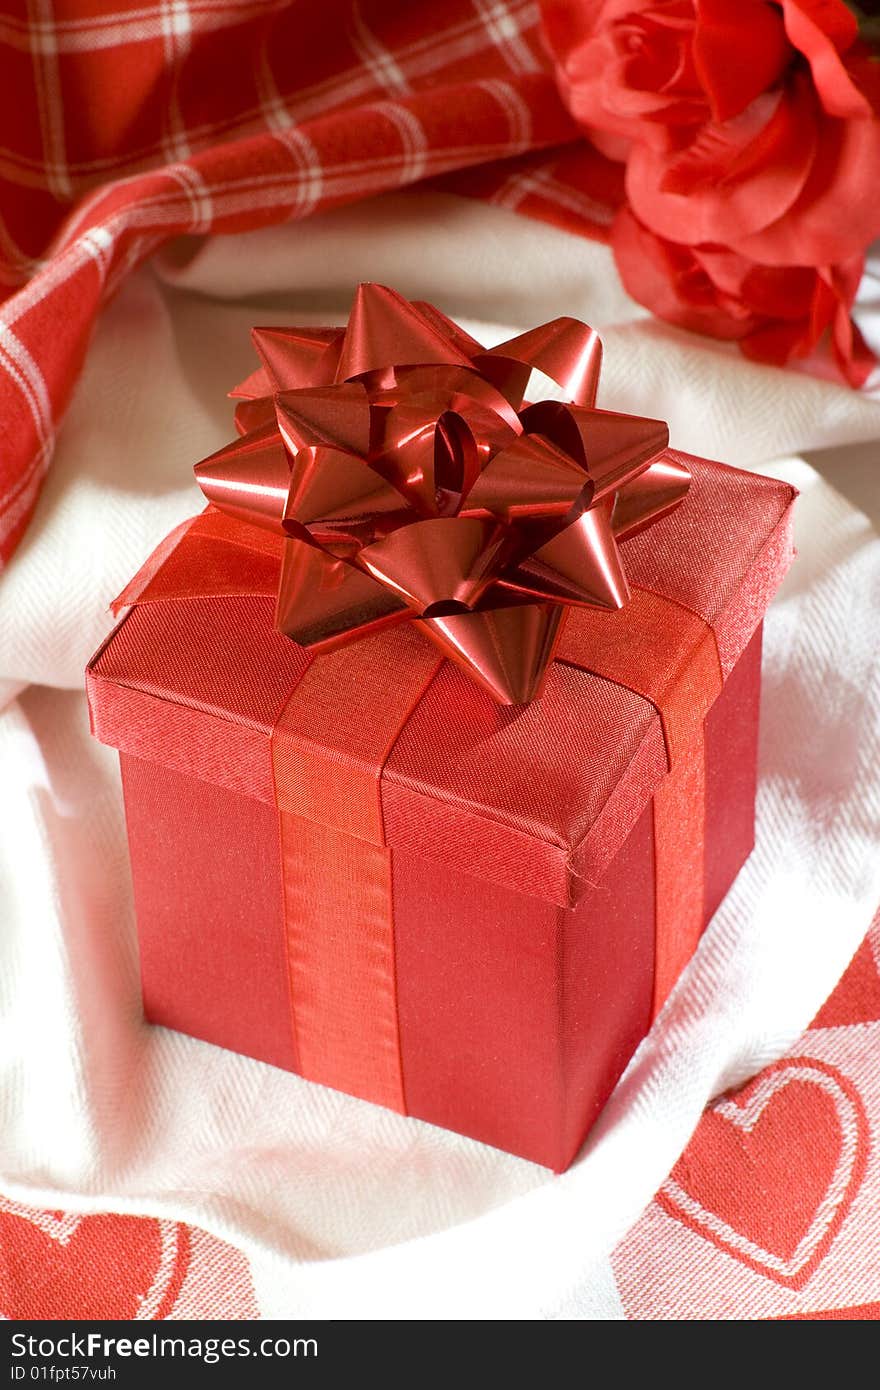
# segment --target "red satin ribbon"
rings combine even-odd
[[[377,634],[370,644],[368,661],[361,647],[347,647],[313,661],[282,712],[272,736],[273,768],[281,834],[284,906],[294,1032],[301,1071],[307,1078],[406,1113],[398,1033],[390,852],[385,846],[381,799],[381,773],[396,738],[444,658],[409,628]]]

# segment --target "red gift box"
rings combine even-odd
[[[279,720],[306,671],[347,658],[360,672],[351,689],[336,688],[347,726],[295,732],[285,753],[356,779],[363,767],[347,739],[376,716],[385,688],[420,639],[398,627],[314,662],[272,625],[279,555],[235,548],[235,525],[208,511],[147,563],[152,573],[180,565],[238,570],[252,594],[146,602],[131,608],[88,666],[88,687],[94,733],[120,750],[141,952],[145,1014],[154,1021],[384,1103],[561,1171],[572,1158],[697,940],[666,941],[657,998],[655,806],[669,777],[661,715],[652,700],[572,662],[563,644],[541,699],[521,708],[499,707],[450,662],[442,663],[383,762],[381,785],[385,846],[277,805],[272,764]],[[697,459],[687,459],[694,481],[681,509],[623,545],[630,581],[687,613],[702,612],[716,634],[725,684],[706,717],[701,747],[704,831],[692,872],[701,928],[712,915],[752,847],[762,615],[790,559],[790,486]],[[290,939],[285,890],[324,934],[306,948]],[[391,938],[362,912],[364,883],[379,900],[375,915],[382,920],[390,898]],[[572,613],[568,625],[623,624],[632,604],[618,614]]]
[[[313,330],[273,336],[258,379],[270,393],[291,383],[272,375],[278,353],[308,357],[309,389],[246,402],[244,427],[254,430],[207,464],[225,507],[243,461],[260,514],[258,526],[236,490],[226,513],[212,506],[175,531],[146,563],[121,600],[130,607],[86,672],[96,737],[120,749],[147,1018],[561,1170],[566,1168],[753,845],[762,616],[791,559],[791,487],[664,448],[659,423],[595,411],[595,334],[565,319],[488,353],[431,310],[373,291],[380,313],[360,337]],[[540,565],[499,541],[510,477],[559,478],[569,490],[551,529],[525,531]],[[437,548],[476,538],[521,568],[497,574],[498,612],[483,588],[444,605],[427,592],[449,553]],[[470,678],[484,633],[553,627],[557,645],[535,643],[527,688],[523,667],[498,667],[482,685]],[[582,404],[513,414],[530,368],[574,361]],[[454,499],[427,479],[423,442],[461,462],[465,420],[485,452]],[[390,523],[382,495],[382,528],[364,539],[365,513],[342,515],[340,487],[415,499],[421,518]],[[605,610],[556,596],[573,593],[570,539],[585,544],[581,573],[614,589]],[[412,425],[415,406],[451,389],[458,425]],[[330,479],[332,520],[307,533],[293,495],[326,506]],[[317,614],[333,639],[316,653],[290,639]],[[358,603],[342,607],[348,625],[370,630],[350,645],[338,645],[340,581]],[[403,365],[436,355],[425,396],[426,368],[378,369],[390,342]],[[530,703],[497,704],[498,683],[541,692]],[[465,629],[469,645],[461,664],[445,659],[449,632]],[[502,520],[465,519],[478,495]],[[409,473],[395,471],[413,441],[423,451]],[[499,424],[485,403],[500,400],[513,425]],[[370,576],[392,580],[391,607]],[[430,520],[435,502],[462,519]],[[559,454],[587,442],[581,464]]]

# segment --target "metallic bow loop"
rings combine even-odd
[[[559,318],[488,350],[430,304],[408,301],[386,286],[360,285],[347,328],[257,328],[252,335],[261,366],[234,391],[239,439],[196,466],[197,480],[209,502],[236,517],[279,533],[285,539],[276,613],[278,629],[301,645],[328,651],[392,623],[409,620],[502,703],[524,703],[539,695],[569,605],[620,608],[629,595],[618,542],[650,525],[683,501],[691,476],[667,451],[668,431],[664,422],[595,408],[602,345],[594,331],[573,318]],[[567,399],[530,402],[525,395],[536,373],[554,380]]]

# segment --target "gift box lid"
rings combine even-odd
[[[575,661],[564,635],[541,698],[523,706],[499,706],[451,662],[442,660],[383,755],[380,794],[385,841],[515,890],[567,905],[577,901],[584,883],[599,880],[669,769],[667,742],[659,704],[617,681],[589,671],[589,630]],[[252,527],[244,545],[236,523],[209,509],[162,542],[124,598],[141,593],[90,662],[87,679],[93,733],[125,753],[174,768],[269,803],[277,797],[272,734],[310,665],[334,658],[314,656],[277,631],[273,622],[281,543]],[[621,545],[634,601],[656,599],[712,628],[723,679],[727,677],[755,631],[792,558],[791,513],[795,491],[786,483],[669,450],[669,457],[691,469],[692,486],[679,508]],[[422,638],[408,625],[361,639],[352,676],[339,675],[315,731],[299,729],[294,755],[332,769],[338,785],[369,772],[360,746],[399,664]],[[643,652],[637,635],[634,664],[662,661],[646,636]],[[203,577],[209,594],[198,596],[198,582],[181,584],[182,575]],[[618,613],[602,614],[603,631],[614,635]],[[584,610],[573,610],[567,621],[576,638]],[[659,686],[682,679],[681,669],[660,673]]]

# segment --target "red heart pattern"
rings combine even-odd
[[[750,1268],[788,1288],[801,1289],[817,1269],[845,1219],[864,1175],[868,1153],[868,1125],[863,1103],[853,1084],[834,1067],[811,1057],[791,1057],[767,1068],[735,1095],[723,1098],[705,1112],[688,1148],[657,1195],[657,1202],[667,1213]]]
[[[110,1214],[83,1216],[35,1210],[0,1198],[0,1314],[11,1319],[113,1319],[136,1320],[165,1318],[174,1306],[189,1265],[190,1237],[188,1226],[178,1222]]]

